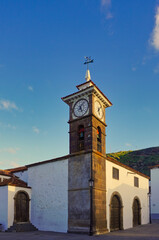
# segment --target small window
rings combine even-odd
[[[84,126],[82,125],[81,124],[78,128],[78,149],[79,151],[84,150]]]
[[[101,131],[100,127],[97,127],[97,141],[100,142],[101,142]]]
[[[113,167],[113,173],[112,174],[114,179],[120,180],[119,179],[119,169]]]
[[[135,187],[139,187],[139,179],[136,177],[134,177],[134,185]]]
[[[78,133],[79,135],[79,140],[84,140],[84,127],[85,126],[81,125],[80,124]]]
[[[102,148],[101,150],[101,131],[100,127],[97,127],[97,151],[101,152]]]

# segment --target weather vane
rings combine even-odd
[[[84,64],[87,64],[87,71],[88,69],[88,65],[89,63],[93,63],[94,59],[91,59],[91,57],[85,57],[86,61],[85,60]]]

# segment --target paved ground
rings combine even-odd
[[[16,233],[17,232],[10,233],[0,232],[0,240],[149,240],[147,239],[154,240],[159,240],[159,224],[148,224],[131,229],[123,231],[118,231],[106,234],[105,235],[95,236],[89,237],[91,236],[76,234],[66,234],[60,233],[48,232],[38,231],[34,232]]]

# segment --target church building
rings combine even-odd
[[[23,221],[23,225],[30,223],[40,230],[45,231],[68,232],[94,234],[102,234],[116,230],[131,228],[141,224],[145,224],[149,223],[149,177],[111,158],[106,156],[106,118],[105,109],[113,105],[104,94],[91,80],[89,70],[87,69],[85,82],[77,86],[77,91],[61,99],[69,106],[69,155],[54,159],[35,163],[21,167],[7,170],[0,170],[0,218],[1,230],[14,230],[18,231],[18,227]]]

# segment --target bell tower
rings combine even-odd
[[[107,232],[106,209],[106,187],[105,162],[106,158],[105,139],[106,134],[105,133],[106,124],[105,119],[105,108],[109,107],[113,104],[108,99],[91,80],[89,69],[87,67],[86,77],[85,75],[86,82],[83,83],[77,86],[78,91],[74,93],[62,98],[63,101],[69,105],[69,149],[70,155],[68,165],[69,178],[68,181],[68,232],[85,232],[91,234],[98,234]],[[90,59],[86,60],[90,62]]]

